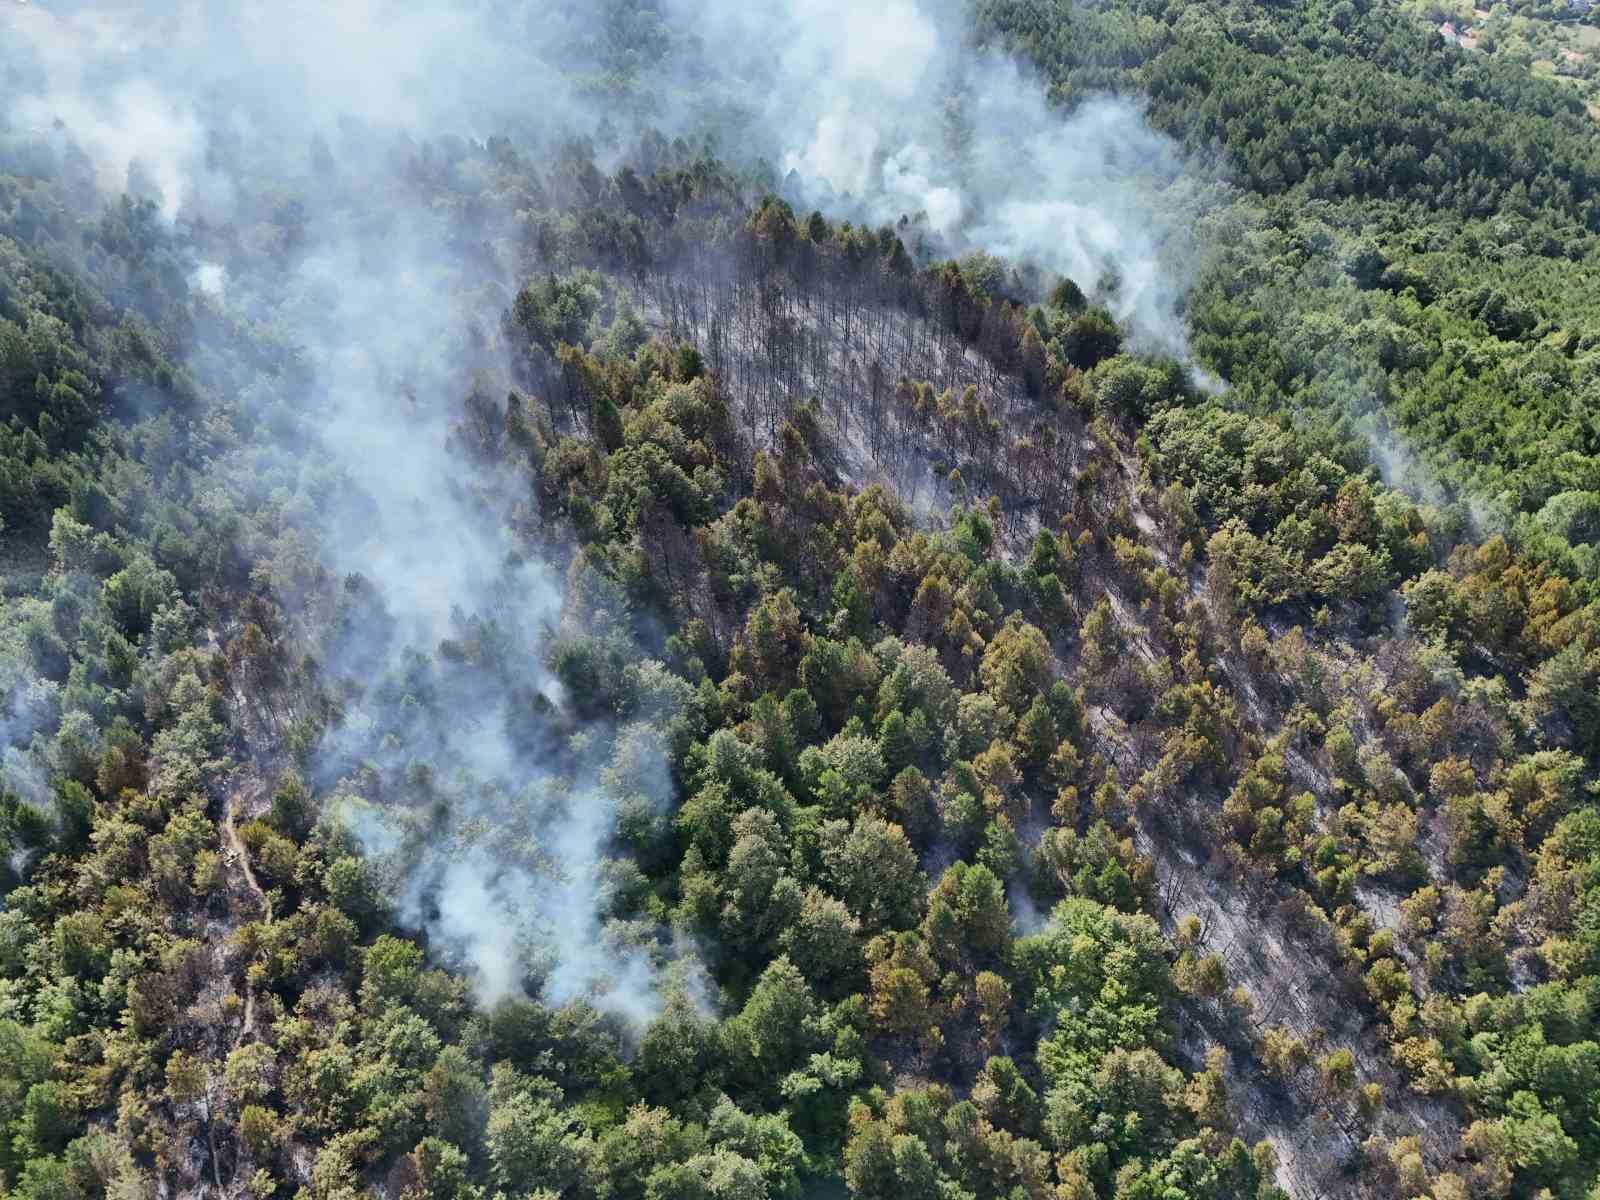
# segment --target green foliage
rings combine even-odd
[[[1196,363],[1233,384],[1214,396],[1184,364],[1139,356],[1111,316],[1116,280],[1054,281],[1046,304],[1019,306],[1028,277],[983,254],[917,269],[914,221],[878,232],[797,215],[687,145],[647,142],[657,169],[601,174],[581,145],[535,169],[504,142],[452,147],[439,204],[477,212],[485,186],[518,197],[515,224],[539,267],[500,322],[512,377],[462,379],[456,484],[494,514],[509,557],[567,569],[543,662],[507,661],[503,631],[469,615],[379,688],[400,715],[330,796],[314,748],[352,715],[332,666],[390,628],[369,582],[326,579],[296,525],[329,485],[317,458],[243,488],[215,464],[256,462],[302,364],[265,329],[213,330],[196,378],[169,360],[203,309],[182,288],[190,251],[141,203],[74,213],[48,180],[0,175],[0,511],[9,559],[0,616],[1,789],[0,1191],[32,1198],[197,1192],[218,1169],[259,1196],[339,1198],[377,1181],[403,1199],[791,1197],[844,1184],[856,1196],[1273,1197],[1271,1158],[1237,1140],[1228,1085],[1249,1078],[1254,1122],[1278,1117],[1259,1098],[1318,1087],[1341,1146],[1428,1112],[1449,1152],[1365,1143],[1405,1195],[1585,1195],[1596,1183],[1600,989],[1600,628],[1594,360],[1592,134],[1574,101],[1502,63],[1440,48],[1378,5],[984,1],[983,29],[1035,58],[1064,102],[1103,88],[1143,92],[1156,125],[1226,158],[1243,190],[1203,219],[1210,246],[1187,309]],[[602,937],[658,967],[661,1010],[645,1023],[515,993],[485,1006],[450,969],[456,947],[407,932],[430,891],[397,891],[391,872],[422,843],[528,868],[565,853],[536,818],[546,801],[606,826]],[[781,297],[798,332],[822,322],[937,341],[927,381],[879,382],[871,414],[829,395],[793,404],[728,370],[726,334],[665,313],[695,256],[730,265],[741,297]],[[423,769],[393,772],[447,705],[511,678],[501,721],[546,777],[448,835],[462,788]],[[1242,1015],[1273,997],[1227,991],[1236,963],[1181,906],[1204,894],[1247,904],[1249,931],[1293,947],[1313,1006],[1337,1005],[1340,1027],[1324,1047]],[[838,483],[865,438],[877,468],[940,462],[933,509]],[[626,78],[635,42],[669,36],[647,5],[607,9]],[[1384,1057],[1426,1096],[1383,1105],[1362,1072]],[[376,805],[401,818],[395,859],[352,837]],[[1190,1061],[1199,1027],[1229,1043],[1233,1064]],[[659,335],[694,324],[698,347]]]

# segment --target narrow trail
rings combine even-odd
[[[224,862],[229,874],[231,899],[236,900],[242,891],[250,896],[263,924],[270,924],[272,920],[271,904],[254,873],[247,849],[238,832],[236,816],[241,804],[248,806],[258,802],[265,785],[253,776],[231,792],[223,802],[223,812],[219,827],[224,850]],[[244,990],[244,1017],[234,1047],[241,1045],[254,1033],[257,1007],[255,988],[250,982],[247,969]],[[236,884],[241,880],[245,886],[241,890]],[[241,924],[245,918],[241,913],[237,918]]]
[[[220,1068],[229,1056],[251,1042],[265,1040],[258,1024],[263,1003],[249,969],[259,956],[253,952],[243,955],[239,933],[248,925],[270,926],[274,920],[273,903],[257,876],[239,826],[265,814],[281,754],[275,747],[283,731],[264,692],[245,693],[237,677],[229,675],[228,700],[234,728],[241,741],[237,770],[220,790],[209,812],[218,833],[220,910],[210,923],[216,976],[220,985],[241,998],[243,1008],[236,1029],[218,1029],[214,1067]],[[258,1165],[224,1114],[208,1104],[205,1134],[210,1179],[201,1183],[198,1196],[215,1196],[222,1200],[248,1194],[252,1167]],[[237,624],[226,618],[208,630],[207,649],[226,666],[231,637],[239,636]],[[303,1180],[309,1180],[309,1167],[300,1172]]]

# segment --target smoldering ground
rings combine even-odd
[[[784,0],[776,4],[441,2],[56,3],[5,11],[0,71],[14,98],[3,131],[41,156],[82,150],[102,191],[146,195],[191,243],[194,302],[266,328],[297,353],[299,369],[228,382],[252,443],[229,461],[203,464],[227,488],[280,490],[283,527],[260,551],[272,571],[308,533],[317,567],[342,587],[296,589],[290,568],[275,571],[281,597],[316,609],[301,613],[345,715],[316,758],[335,807],[386,871],[400,916],[475,971],[486,999],[541,982],[549,999],[578,996],[640,1020],[656,1008],[660,966],[673,953],[656,931],[612,919],[627,863],[615,853],[618,819],[648,827],[672,800],[662,738],[683,696],[664,671],[646,671],[639,716],[583,718],[546,664],[564,620],[604,636],[622,613],[567,608],[561,573],[529,553],[518,481],[462,459],[450,437],[468,379],[505,380],[507,355],[494,331],[527,266],[514,243],[515,213],[539,200],[510,190],[464,214],[414,178],[422,145],[432,171],[484,172],[484,157],[448,149],[502,135],[535,155],[564,136],[653,128],[707,142],[733,161],[768,164],[774,185],[827,213],[916,226],[940,252],[990,251],[1074,278],[1124,320],[1145,347],[1183,352],[1182,299],[1195,253],[1185,231],[1212,184],[1125,101],[1101,98],[1064,115],[1048,106],[1039,82],[1005,58],[971,45],[964,7],[935,0]]]

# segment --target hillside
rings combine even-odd
[[[305,44],[269,48],[256,4],[214,19],[156,4],[142,33],[87,3],[10,15],[0,74],[25,100],[0,125],[0,1035],[0,1194],[28,1200],[236,1197],[258,1200],[683,1200],[815,1196],[1117,1200],[1592,1196],[1600,1185],[1600,439],[1590,389],[1596,131],[1578,100],[1514,62],[1461,52],[1385,6],[904,1],[878,14],[794,0],[753,31],[743,9],[612,2],[594,13],[511,3],[320,10],[293,3]],[[801,113],[801,151],[779,157],[822,47],[838,51],[816,91],[897,100],[892,119],[838,142],[834,99]],[[904,52],[931,30],[921,73],[859,49],[884,19]],[[775,102],[756,112],[726,106],[765,71]],[[991,174],[1019,150],[1066,159]],[[843,154],[855,191],[814,174]]]

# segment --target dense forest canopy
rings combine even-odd
[[[1600,1195],[1600,340],[1589,281],[1600,236],[1595,125],[1571,90],[1377,2],[790,0],[764,9],[680,2],[134,6],[38,0],[0,13],[0,423],[0,1194],[30,1200],[211,1196],[280,1200],[720,1200],[810,1196],[1158,1200],[1296,1196],[1589,1198]]]
[[[1569,91],[1512,63],[1462,50],[1385,4],[1163,5],[994,1],[977,6],[991,34],[1036,61],[1064,100],[1105,88],[1145,95],[1154,126],[1227,160],[1232,178],[1252,193],[1190,306],[1196,352],[1261,410],[1334,417],[1338,435],[1353,425],[1371,442],[1402,447],[1403,463],[1384,467],[1389,482],[1413,490],[1429,485],[1472,507],[1479,532],[1512,532],[1527,550],[1569,574],[1592,580],[1597,566],[1586,516],[1595,507],[1597,412],[1592,371],[1597,152],[1592,118]]]

